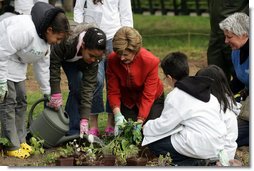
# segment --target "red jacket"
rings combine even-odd
[[[155,100],[163,94],[163,84],[160,79],[158,74],[159,70],[159,66],[160,60],[150,52],[143,48],[142,48],[136,55],[131,63],[127,64],[122,63],[120,57],[114,52],[111,53],[108,58],[108,64],[106,74],[108,82],[108,89],[107,93],[109,102],[112,109],[116,107],[120,108],[120,104],[122,103],[129,108],[131,108],[136,104],[139,109],[138,118],[145,121]]]

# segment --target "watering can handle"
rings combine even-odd
[[[68,124],[69,122],[68,117],[67,113],[66,115],[61,105],[58,112],[58,114],[60,119],[63,123]]]
[[[31,124],[32,124],[33,120],[33,112],[35,108],[38,104],[42,102],[46,102],[47,100],[47,98],[45,97],[43,98],[42,98],[35,102],[32,106],[29,112],[28,119],[28,129]],[[68,124],[69,122],[68,118],[64,117],[69,115],[67,115],[66,116],[63,110],[62,105],[59,109],[58,114],[60,119],[63,123]],[[51,110],[53,110],[52,108]]]
[[[46,100],[46,98],[42,98],[38,100],[37,100],[32,106],[29,112],[28,117],[28,129],[29,127],[33,121],[33,112],[35,108],[39,103],[47,101]]]

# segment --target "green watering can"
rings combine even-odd
[[[67,113],[65,113],[61,106],[58,111],[56,111],[50,108],[46,107],[44,109],[39,115],[36,119],[33,119],[33,113],[36,106],[42,102],[46,102],[46,98],[42,98],[35,102],[32,106],[30,112],[29,110],[28,122],[29,130],[31,134],[35,137],[37,137],[44,140],[44,147],[49,148],[57,146],[62,143],[75,139],[79,138],[78,134],[67,136],[66,135],[66,134],[69,129],[69,119]]]

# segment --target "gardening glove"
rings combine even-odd
[[[54,110],[58,110],[62,104],[62,97],[61,93],[55,93],[57,94],[52,94],[49,101],[47,105],[51,108],[56,109]]]
[[[226,151],[225,150],[221,150],[218,155],[220,164],[223,166],[230,166],[229,161],[228,155]]]
[[[3,103],[5,99],[5,98],[7,95],[8,89],[7,82],[1,82],[0,80],[0,103]]]
[[[80,138],[83,138],[84,134],[88,134],[88,120],[86,119],[81,119],[80,124]]]
[[[140,131],[141,132],[142,127],[142,123],[140,122],[138,122],[136,126],[134,128],[136,131]]]
[[[121,113],[122,112],[120,112],[116,114],[114,118],[115,118],[115,123],[114,134],[116,137],[119,133],[120,135],[119,128],[119,124],[120,126],[123,122],[127,122],[126,121],[124,117]]]

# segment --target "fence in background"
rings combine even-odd
[[[133,13],[142,14],[145,12],[148,12],[153,15],[157,12],[161,12],[162,15],[167,15],[169,11],[175,15],[189,15],[192,13],[197,13],[195,14],[199,16],[203,13],[208,13],[208,7],[207,0],[131,0]]]

